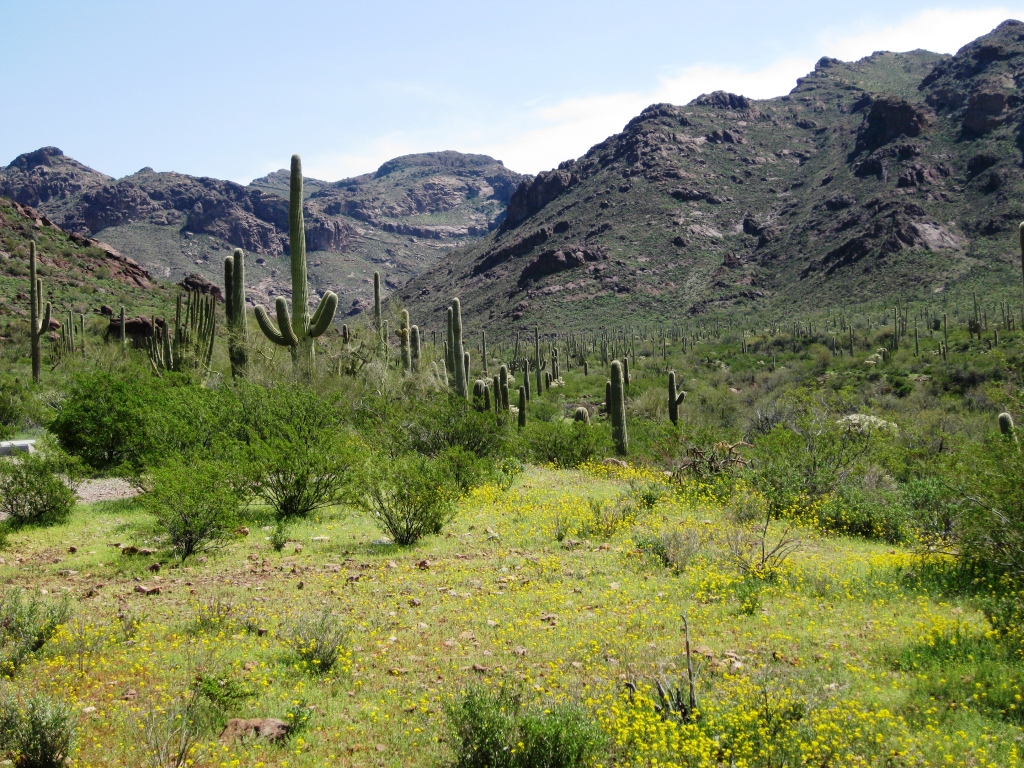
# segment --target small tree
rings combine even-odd
[[[170,538],[172,549],[183,562],[190,556],[220,546],[227,535],[235,526],[247,494],[247,483],[242,472],[233,464],[226,461],[177,459],[163,465],[152,473],[152,489],[146,496],[147,505]]]
[[[438,533],[455,517],[455,503],[458,497],[458,486],[442,461],[417,454],[408,454],[395,460],[377,456],[370,464],[362,482],[359,504],[381,530],[392,538],[395,543],[404,546],[413,544],[425,535]]]
[[[75,486],[80,475],[78,463],[58,451],[48,451],[44,453],[19,454],[15,457],[0,459],[0,517],[6,517],[8,526],[63,524],[70,516],[76,502]]]

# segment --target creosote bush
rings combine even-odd
[[[452,475],[450,467],[442,460],[415,454],[407,454],[396,459],[385,456],[376,456],[370,461],[362,479],[358,503],[380,530],[391,538],[395,544],[406,546],[413,544],[425,535],[439,534],[455,515],[455,504],[460,494],[458,482]]]
[[[183,562],[189,557],[221,546],[237,524],[240,511],[249,493],[247,478],[233,463],[196,457],[169,461],[152,473],[152,488],[145,497],[145,502],[168,537],[174,554]]]

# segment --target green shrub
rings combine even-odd
[[[55,525],[65,523],[73,511],[76,501],[76,494],[72,487],[79,477],[79,468],[76,462],[57,452],[19,454],[14,457],[0,459],[0,517],[6,516],[8,525],[15,527],[26,525]]]
[[[155,470],[152,475],[152,489],[145,495],[145,503],[169,538],[173,551],[183,562],[192,555],[218,547],[237,524],[239,512],[248,493],[248,483],[243,473],[232,463],[213,460],[183,458],[169,462]]]
[[[326,609],[315,616],[305,616],[298,621],[289,638],[290,646],[305,670],[317,675],[325,675],[332,671],[345,652],[348,631],[330,611]]]
[[[474,685],[460,699],[446,707],[446,721],[453,753],[450,765],[454,768],[580,768],[591,765],[605,750],[606,738],[591,716],[577,705],[564,703],[544,707],[523,705],[520,696],[503,687],[494,689]]]
[[[252,388],[246,399],[246,408],[252,410],[248,431],[249,465],[256,495],[273,510],[277,521],[288,521],[305,517],[316,510],[338,504],[345,499],[350,487],[355,459],[355,448],[349,435],[340,427],[337,408],[311,390],[279,386],[261,391]]]
[[[70,383],[64,398],[58,405],[57,414],[47,427],[55,435],[63,449],[80,458],[93,469],[106,469],[118,466],[138,452],[141,438],[145,433],[145,421],[154,389],[161,387],[151,380],[141,387],[137,378],[104,371],[92,371],[75,377]]]
[[[816,521],[819,527],[830,532],[882,541],[892,544],[902,543],[908,540],[911,534],[910,515],[901,504],[897,494],[869,494],[859,488],[848,486],[840,486],[836,493],[830,496],[821,504],[816,506]]]
[[[7,440],[14,436],[21,425],[24,409],[24,388],[18,382],[4,381],[0,383],[0,440]]]
[[[34,694],[23,703],[19,703],[10,693],[0,699],[0,750],[8,756],[18,768],[64,768],[73,750],[76,738],[75,718],[70,705],[41,694]]]
[[[611,451],[611,441],[608,427],[603,424],[588,424],[572,421],[542,422],[530,422],[521,434],[526,457],[532,462],[540,464],[553,464],[558,467],[569,468],[576,467],[605,455]]]
[[[453,519],[460,489],[443,460],[417,454],[407,454],[396,459],[385,456],[374,457],[363,476],[358,503],[382,532],[390,536],[395,543],[404,546],[411,545],[427,534],[439,534],[444,526]]]
[[[71,614],[70,606],[66,600],[45,602],[34,596],[26,599],[21,590],[10,588],[0,595],[0,675],[12,677],[21,666],[53,637],[59,626],[67,622]]]
[[[397,447],[412,450],[428,456],[436,456],[452,448],[459,448],[472,453],[480,458],[496,458],[508,454],[510,445],[510,420],[503,414],[476,411],[464,398],[444,397],[430,402],[420,404],[407,417],[395,419],[392,425],[392,443]]]
[[[981,449],[974,448],[947,462],[947,481],[963,499],[955,534],[963,557],[968,561],[993,567],[1020,583],[1024,583],[1024,458],[1016,443],[1004,439],[994,433]]]

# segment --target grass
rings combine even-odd
[[[81,733],[74,766],[142,764],[144,749],[136,734],[145,712],[176,705],[202,673],[253,695],[227,699],[230,717],[285,717],[300,701],[313,707],[306,729],[285,744],[223,744],[207,729],[190,757],[200,766],[433,765],[452,758],[442,712],[474,686],[517,686],[533,706],[577,703],[587,708],[611,740],[603,765],[706,764],[732,756],[738,765],[773,765],[768,752],[804,754],[808,764],[889,765],[1014,765],[1023,733],[1015,705],[1024,691],[1018,655],[995,642],[969,596],[933,596],[932,582],[907,576],[917,562],[909,552],[855,539],[829,538],[801,529],[801,548],[757,588],[753,609],[749,582],[729,560],[723,540],[735,526],[719,498],[705,486],[672,487],[652,505],[602,535],[582,536],[595,509],[642,483],[665,482],[646,470],[590,466],[577,471],[531,467],[506,491],[484,485],[463,502],[451,531],[408,550],[378,543],[379,535],[366,518],[337,508],[295,525],[283,553],[271,550],[269,529],[257,527],[205,562],[179,567],[168,557],[126,557],[110,544],[157,545],[153,520],[138,501],[81,505],[66,526],[17,532],[0,560],[0,580],[5,588],[72,597],[77,615],[13,680],[19,690],[37,689],[73,704]],[[686,669],[681,618],[686,613],[697,655],[698,724],[659,718],[650,686],[659,675],[677,683]],[[308,671],[289,646],[298,625],[328,611],[348,633],[338,665],[325,676]],[[679,574],[634,548],[639,530],[701,530],[704,544]],[[162,590],[151,596],[134,591],[139,583]],[[147,569],[155,559],[165,564],[156,575]],[[558,527],[571,530],[561,543],[555,539]],[[625,682],[637,684],[631,702]]]

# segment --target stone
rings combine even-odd
[[[277,742],[283,740],[289,732],[289,723],[276,718],[258,718],[250,719],[232,718],[228,722],[219,737],[222,742],[231,742],[260,738],[272,742]]]
[[[17,453],[35,453],[35,440],[16,440],[14,441],[4,441],[0,442],[0,456],[8,456]]]

